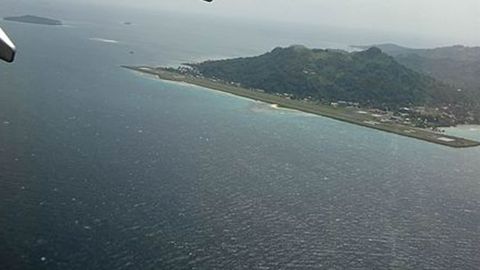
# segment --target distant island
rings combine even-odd
[[[42,17],[35,16],[31,15],[25,15],[23,16],[5,17],[4,20],[11,21],[26,23],[36,24],[47,25],[51,25],[56,26],[64,24],[61,21],[53,19]]]
[[[363,51],[351,53],[339,50],[310,49],[303,46],[292,46],[285,48],[276,48],[270,52],[259,56],[212,61],[183,65],[177,68],[158,68],[145,66],[137,67],[125,67],[141,72],[155,75],[164,80],[180,81],[279,105],[285,107],[329,117],[339,120],[393,133],[453,147],[462,147],[479,146],[479,142],[443,135],[438,127],[451,126],[462,123],[477,123],[480,119],[477,100],[470,95],[468,91],[459,91],[456,87],[406,67],[376,47],[369,48]]]

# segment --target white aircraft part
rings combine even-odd
[[[15,55],[15,53],[16,49],[14,44],[9,38],[4,31],[0,28],[0,59],[1,59],[8,62],[13,62]]]

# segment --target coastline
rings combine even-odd
[[[480,125],[460,125],[453,127],[441,128],[445,135],[446,134],[453,136],[454,136],[475,140],[480,141]]]
[[[281,96],[266,93],[247,89],[237,86],[216,81],[200,77],[189,76],[161,68],[154,68],[146,66],[121,66],[124,68],[138,72],[153,75],[162,80],[184,83],[230,94],[241,97],[260,101],[283,108],[309,113],[369,128],[441,145],[456,148],[464,148],[480,146],[480,142],[468,139],[433,132],[429,130],[393,123],[384,123],[378,122],[376,118],[370,114],[359,113],[358,109],[353,110],[342,108],[335,108],[331,106],[307,102],[288,99]]]

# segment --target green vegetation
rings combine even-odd
[[[480,47],[467,47],[459,45],[455,46],[430,49],[413,49],[391,44],[383,44],[381,45],[375,45],[387,54],[395,58],[398,62],[411,69],[430,76],[445,83],[455,86],[455,88],[462,90],[464,96],[468,96],[471,101],[467,105],[468,110],[474,113],[477,124],[480,117],[480,79]],[[369,48],[369,46],[353,46],[358,48],[365,49]]]
[[[397,111],[402,107],[425,107],[438,110],[433,114],[425,114],[427,110],[422,109],[416,116],[422,118],[419,122],[424,123],[426,119],[427,126],[448,126],[463,123],[479,123],[480,115],[476,114],[478,105],[467,92],[459,91],[455,87],[410,69],[400,64],[393,58],[375,47],[359,52],[350,53],[338,50],[309,49],[302,46],[292,46],[287,48],[277,48],[270,52],[256,57],[240,58],[205,62],[187,65],[193,68],[192,72],[198,75],[223,81],[229,83],[235,83],[247,88],[261,89],[269,93],[287,93],[294,99],[313,99],[327,104],[332,102],[343,101],[359,103],[363,107],[375,108],[387,111]]]
[[[300,46],[294,46],[287,48],[276,48],[271,52],[257,57],[241,58],[217,61],[209,61],[197,64],[189,64],[205,77],[218,78],[224,81],[240,83],[244,87],[263,89],[268,92],[293,94],[295,98],[303,98],[311,96],[319,100],[335,101],[340,100],[360,102],[362,104],[377,107],[398,107],[412,105],[422,105],[429,101],[434,101],[438,92],[454,92],[453,89],[430,78],[413,71],[399,64],[391,57],[383,53],[377,48],[371,48],[365,51],[353,53],[335,50],[313,50]]]
[[[437,79],[464,89],[473,91],[480,92],[480,47],[467,47],[459,45],[455,46],[430,49],[413,49],[391,44],[384,44],[380,45],[375,45],[385,53],[395,58],[400,63],[414,70],[431,76]],[[367,46],[356,46],[354,47],[367,49]]]
[[[20,22],[25,23],[39,24],[48,25],[62,25],[61,21],[48,18],[41,17],[30,15],[23,15],[25,16],[11,17],[5,17],[4,20]]]
[[[413,138],[447,146],[458,148],[480,146],[479,142],[469,140],[445,135],[428,130],[414,127],[390,121],[384,121],[371,111],[369,112],[363,111],[359,108],[350,106],[346,107],[342,107],[327,105],[307,99],[300,100],[291,98],[291,96],[272,94],[259,90],[247,89],[231,83],[227,83],[211,78],[206,78],[181,69],[141,67],[134,67],[124,66],[123,67],[140,72],[154,75],[164,80],[183,82],[237,95],[269,103],[276,104],[282,107],[289,108],[324,116],[342,121]],[[381,117],[388,117],[386,114]]]

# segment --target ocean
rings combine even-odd
[[[1,25],[14,39],[20,51],[14,65],[0,64],[0,269],[478,269],[480,259],[480,148],[454,149],[302,113],[273,108],[269,105],[197,87],[161,81],[120,68],[121,64],[132,65],[143,64],[172,66],[191,61],[259,54],[278,46],[302,43],[312,47],[348,48],[346,41],[335,42],[338,33],[270,29],[269,25],[262,26],[170,13],[114,11],[106,17],[99,11],[76,10],[57,15],[67,26],[51,27],[2,21]]]

